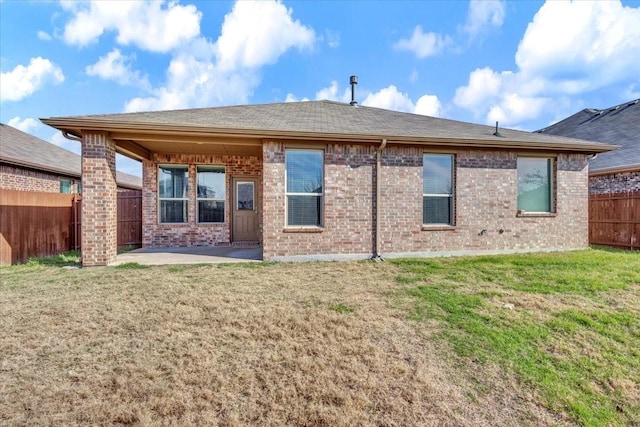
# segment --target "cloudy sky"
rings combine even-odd
[[[640,97],[640,0],[621,1],[392,1],[255,1],[34,1],[0,0],[0,121],[79,153],[80,143],[69,141],[37,120],[44,117],[324,99],[350,101],[349,75],[358,74],[357,100],[360,104],[460,120],[535,131],[586,107],[607,108]],[[139,175],[138,164],[118,158],[118,168]]]

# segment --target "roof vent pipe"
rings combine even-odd
[[[355,88],[358,82],[358,78],[356,75],[352,75],[351,77],[350,75],[351,95],[351,100],[350,105],[353,106],[357,106],[357,102],[355,99]]]
[[[495,132],[492,134],[497,137],[502,137],[502,136],[499,131],[498,126],[498,121],[496,121]]]

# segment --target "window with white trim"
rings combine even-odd
[[[159,223],[187,223],[188,219],[188,167],[184,165],[160,165],[158,169],[158,187],[159,209]]]
[[[225,166],[197,166],[197,213],[198,223],[223,223],[225,220],[225,197],[226,193]]]
[[[287,226],[322,226],[323,190],[323,160],[324,154],[322,150],[288,149],[285,152],[286,180]]]
[[[554,199],[553,188],[553,158],[531,157],[517,157],[517,209],[524,212],[535,213],[549,213],[553,212]]]
[[[423,224],[428,225],[454,225],[454,211],[455,207],[454,186],[454,156],[447,154],[423,154]]]

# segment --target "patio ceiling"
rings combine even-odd
[[[255,138],[243,138],[231,136],[227,136],[200,134],[189,134],[168,131],[162,132],[128,132],[124,130],[108,132],[110,136],[116,144],[116,152],[139,160],[150,159],[153,153],[191,154],[241,156],[253,156],[262,157],[262,140]]]

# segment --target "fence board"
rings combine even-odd
[[[142,192],[139,190],[130,190],[126,191],[119,191],[117,194],[117,244],[118,248],[133,246],[141,246],[142,242]],[[78,197],[74,206],[73,223],[72,228],[74,231],[72,238],[73,249],[81,250],[81,220],[82,204],[81,197]]]
[[[608,194],[597,194],[589,196],[589,244],[609,246],[627,249],[640,250],[640,191]]]
[[[141,245],[142,239],[142,193],[138,190],[124,191],[118,192],[117,208],[118,234],[117,232],[118,247],[137,246]]]
[[[34,257],[52,256],[72,249],[81,250],[81,196],[76,194],[64,194],[7,190],[0,190],[0,266],[22,262]],[[118,231],[118,247],[140,246],[142,241],[142,193],[138,190],[118,192]]]
[[[1,189],[0,194],[0,265],[12,264],[25,261],[32,257],[39,257],[52,256],[69,249],[71,232],[71,208],[74,196],[69,194],[29,192]]]

